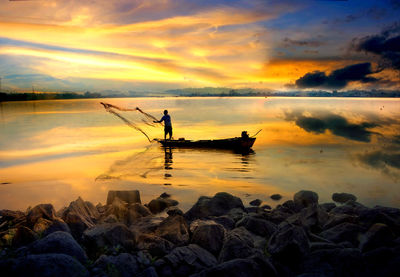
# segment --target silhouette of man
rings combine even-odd
[[[171,141],[172,135],[172,128],[171,119],[170,115],[169,115],[167,110],[164,110],[164,116],[158,121],[154,121],[154,123],[160,123],[164,121],[164,140],[166,140],[167,134],[169,134],[169,138]]]

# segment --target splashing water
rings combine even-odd
[[[154,121],[158,121],[155,117],[145,112],[138,107],[134,109],[122,108],[108,103],[100,102],[104,107],[106,111],[118,117],[119,118],[126,124],[130,127],[142,133],[148,140],[150,142],[152,141],[148,135],[143,129],[138,126],[138,123],[134,122],[133,120],[129,120],[115,110],[127,112],[130,111],[136,111],[142,114],[146,118],[142,118],[141,122],[149,126],[154,127],[163,126],[163,124],[157,123],[157,126],[154,122]]]

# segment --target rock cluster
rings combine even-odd
[[[212,197],[201,197],[186,214],[176,207],[177,201],[164,194],[145,205],[141,204],[139,191],[111,191],[108,196],[106,205],[94,205],[79,198],[57,213],[51,204],[40,204],[25,212],[0,210],[0,273],[5,276],[139,276],[145,277],[182,276],[375,276],[400,276],[398,264],[400,260],[400,209],[379,206],[368,208],[355,201],[355,197],[344,194],[334,196],[333,200],[340,203],[347,199],[343,205],[337,206],[333,203],[318,204],[318,193],[307,191],[300,191],[295,194],[293,200],[289,200],[273,209],[258,206],[262,203],[245,208],[240,198],[221,191]],[[167,214],[157,214],[166,209]]]

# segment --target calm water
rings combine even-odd
[[[355,194],[362,203],[370,206],[378,204],[400,207],[400,99],[344,99],[322,98],[134,98],[129,99],[105,99],[101,101],[128,108],[139,107],[159,118],[166,107],[172,116],[175,138],[200,139],[234,137],[246,129],[251,135],[261,129],[254,146],[254,153],[243,155],[228,151],[182,150],[172,149],[172,153],[166,152],[156,144],[150,144],[143,135],[125,125],[120,119],[105,111],[98,100],[67,100],[7,103],[0,103],[0,208],[25,210],[29,206],[41,203],[52,203],[58,209],[80,196],[95,203],[105,201],[108,190],[127,189],[139,189],[144,203],[166,191],[181,203],[181,208],[186,209],[201,195],[212,195],[219,191],[226,191],[241,197],[246,203],[258,197],[268,204],[274,205],[292,198],[293,193],[301,189],[310,189],[319,193],[321,201],[329,201],[333,192],[347,192]],[[162,137],[163,129],[142,125],[151,138]],[[140,115],[136,112],[123,112],[126,118],[140,123]],[[281,202],[270,201],[269,196],[275,193],[283,194]]]

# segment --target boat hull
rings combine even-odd
[[[157,139],[155,140],[165,147],[184,148],[201,148],[224,149],[243,150],[247,150],[252,147],[254,143],[256,138],[244,138],[238,137],[236,138],[223,139],[213,140],[200,140],[196,141],[180,139],[178,140],[169,140]]]

